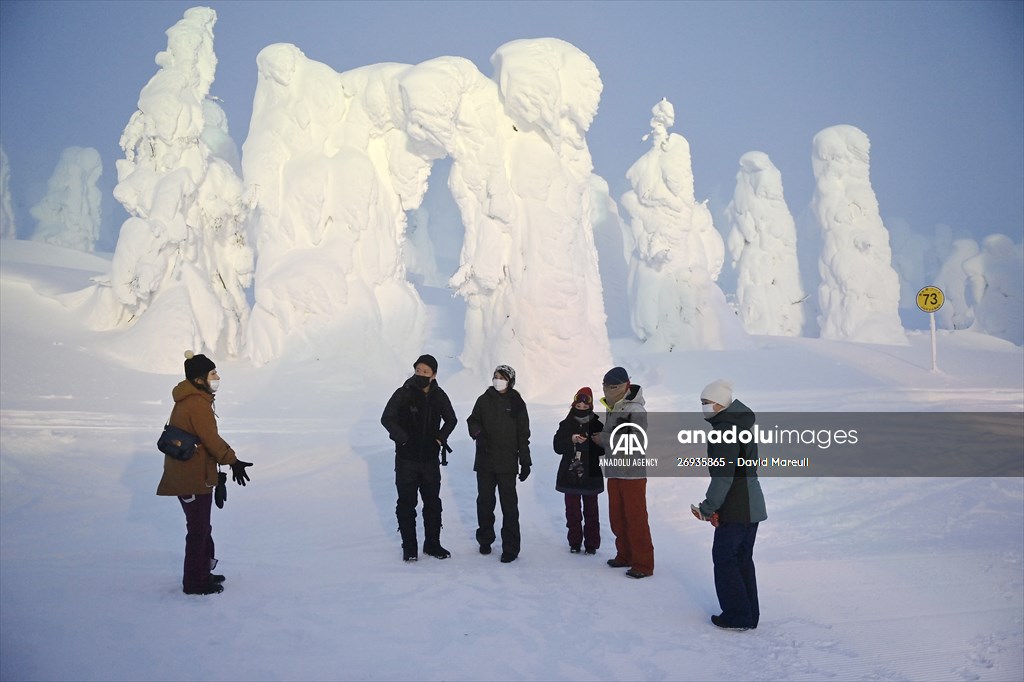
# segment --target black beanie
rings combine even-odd
[[[206,380],[209,373],[216,368],[215,364],[203,354],[196,355],[190,350],[185,352],[184,370],[186,379],[191,380],[199,378]]]
[[[413,364],[414,369],[417,364],[424,364],[428,366],[435,375],[438,367],[437,360],[433,356],[428,354],[424,354],[419,357]]]

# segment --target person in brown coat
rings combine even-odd
[[[172,391],[174,404],[168,423],[199,437],[200,443],[190,459],[181,461],[165,455],[163,475],[157,489],[157,496],[177,496],[185,515],[187,531],[182,585],[184,593],[205,595],[223,592],[224,575],[210,574],[217,562],[210,521],[213,492],[218,482],[217,465],[230,465],[234,482],[244,486],[249,479],[245,469],[253,464],[238,460],[233,449],[219,435],[213,406],[215,393],[219,386],[219,377],[214,363],[204,355],[186,351],[184,364],[185,378]]]

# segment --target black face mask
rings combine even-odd
[[[571,407],[571,414],[575,417],[580,418],[589,417],[593,410],[589,408],[584,410],[579,409],[575,407]]]
[[[432,381],[432,377],[425,376],[421,375],[414,375],[412,378],[413,386],[421,390],[427,387]]]

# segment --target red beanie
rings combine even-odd
[[[593,406],[593,394],[591,388],[586,386],[581,388],[575,393],[571,406],[575,406],[575,403],[579,401],[581,397],[585,397],[587,403]]]

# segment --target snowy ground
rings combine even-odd
[[[178,377],[135,371],[103,353],[106,336],[86,330],[54,297],[83,287],[108,261],[40,244],[4,241],[0,274],[0,679],[11,680],[597,679],[602,680],[770,679],[1021,680],[1024,669],[1024,480],[1006,479],[762,479],[770,515],[759,531],[757,551],[762,620],[756,632],[718,632],[707,620],[717,609],[710,556],[711,528],[692,519],[687,506],[703,497],[704,478],[651,479],[648,499],[657,560],[655,577],[634,582],[603,563],[614,551],[604,506],[603,547],[595,558],[568,554],[550,437],[576,385],[531,403],[535,473],[520,489],[524,552],[513,565],[475,553],[475,484],[468,438],[460,423],[442,488],[445,513],[444,541],[454,558],[403,564],[395,530],[392,450],[378,419],[385,400],[410,368],[380,368],[376,377],[337,362],[257,369],[216,358],[224,382],[217,403],[222,432],[243,459],[255,462],[248,488],[230,487],[226,509],[214,511],[214,532],[227,590],[215,597],[185,597],[179,586],[185,524],[175,501],[154,496],[162,461],[154,445]],[[977,334],[940,335],[940,373],[931,373],[928,335],[912,333],[907,348],[759,337],[756,351],[645,355],[629,340],[614,342],[615,359],[633,371],[654,409],[691,408],[702,385],[721,374],[736,380],[736,394],[756,410],[1024,410],[1024,354],[1020,347]],[[459,302],[427,291],[443,384],[463,420],[483,386],[454,373],[460,341],[444,335],[461,327]],[[597,386],[604,367],[578,382]]]

